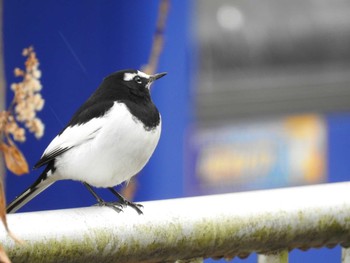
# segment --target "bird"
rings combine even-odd
[[[161,116],[150,95],[150,89],[153,82],[166,75],[166,72],[150,75],[136,69],[127,69],[115,72],[105,77],[100,85],[81,107],[77,110],[68,123],[46,148],[38,162],[34,165],[34,169],[45,167],[43,171],[34,183],[7,206],[7,214],[15,212],[55,182],[61,180],[71,180],[80,181],[97,200],[97,205],[110,207],[119,212],[128,205],[142,215],[142,205],[129,201],[117,192],[114,187],[130,180],[135,175],[141,171],[152,155],[159,141],[161,132]],[[101,188],[106,188],[117,197],[117,202],[106,202],[95,192],[94,187]]]

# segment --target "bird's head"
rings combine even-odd
[[[152,75],[149,75],[145,73],[138,70],[124,70],[126,71],[122,71],[123,75],[123,80],[125,84],[132,88],[141,88],[139,87],[150,89],[151,84],[156,80],[166,75],[168,73],[160,73]]]
[[[118,93],[122,97],[127,96],[127,94],[131,94],[133,96],[142,97],[146,96],[149,97],[150,92],[150,88],[153,82],[158,79],[166,75],[166,73],[160,73],[152,75],[147,74],[138,70],[128,69],[129,70],[124,70],[116,72],[112,74],[105,78],[103,86],[108,87]]]

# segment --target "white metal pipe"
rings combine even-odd
[[[120,214],[109,208],[97,207],[13,214],[8,216],[8,223],[13,232],[27,244],[17,246],[4,232],[0,232],[0,241],[5,247],[14,262],[167,262],[197,258],[246,256],[253,252],[268,254],[278,251],[299,248],[341,245],[350,246],[350,182],[312,186],[249,192],[168,200],[144,202],[144,215],[139,215],[130,207]]]

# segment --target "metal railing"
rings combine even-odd
[[[0,241],[5,247],[13,262],[201,262],[206,258],[222,258],[244,257],[253,252],[259,253],[258,262],[288,262],[288,251],[297,248],[305,249],[313,247],[332,247],[338,244],[343,245],[342,259],[335,259],[334,262],[350,262],[350,251],[346,247],[350,247],[350,182],[321,185],[218,195],[166,200],[160,201],[144,202],[144,215],[139,215],[130,207],[120,213],[108,208],[95,207],[14,214],[8,217],[9,226],[18,237],[25,241],[25,245],[16,245],[3,231],[0,235]]]

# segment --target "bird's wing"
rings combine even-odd
[[[67,127],[59,134],[53,139],[44,152],[42,156],[38,162],[34,166],[35,169],[47,164],[54,159],[65,152],[94,138],[98,133],[104,124],[106,120],[105,115],[101,115],[101,104],[96,104],[83,111],[77,112],[73,117],[71,121]],[[108,104],[109,107],[104,106],[104,113],[107,113],[108,109],[114,104]],[[77,122],[79,121],[72,122],[72,120],[78,120],[80,116],[82,120],[83,119],[87,122]]]
[[[67,147],[63,148],[58,147],[51,151],[48,151],[46,150],[38,162],[34,165],[34,169],[36,169],[46,164],[47,164],[58,156],[70,149],[70,148]],[[53,142],[57,137],[52,141]]]

